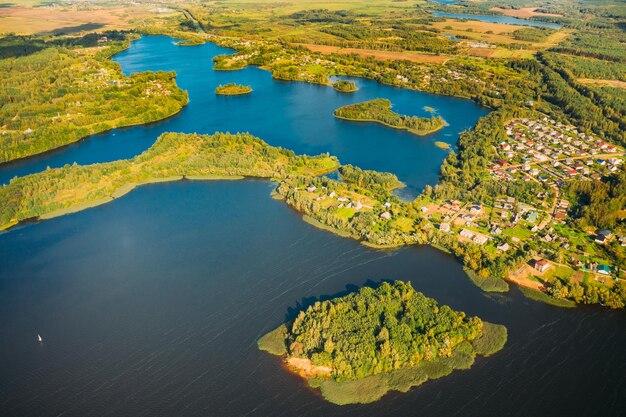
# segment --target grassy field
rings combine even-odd
[[[524,7],[517,9],[507,9],[499,7],[492,7],[490,10],[499,12],[507,16],[521,18],[525,19],[531,17],[540,16],[559,17],[563,16],[558,14],[537,12],[538,8],[534,7]]]
[[[35,2],[29,2],[17,1],[14,6],[0,8],[0,33],[30,34],[61,33],[72,34],[97,30],[130,29],[136,27],[138,23],[157,17],[169,17],[181,13],[173,9],[151,5],[131,4],[124,4],[98,5],[92,4],[40,6]]]

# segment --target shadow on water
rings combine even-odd
[[[285,323],[290,322],[296,318],[301,311],[305,311],[308,307],[312,306],[317,302],[321,302],[340,297],[344,297],[350,294],[358,292],[361,289],[367,287],[374,289],[378,288],[383,282],[393,283],[393,280],[381,280],[379,281],[367,280],[360,286],[353,284],[347,284],[344,290],[331,295],[324,295],[309,297],[304,297],[297,301],[296,302],[294,307],[289,307],[285,316]]]

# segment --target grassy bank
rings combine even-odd
[[[569,300],[565,300],[557,299],[551,296],[540,291],[537,291],[527,287],[519,286],[518,288],[524,296],[530,299],[548,304],[557,307],[572,308],[576,306],[575,302]]]
[[[481,277],[474,271],[468,268],[464,268],[465,272],[472,282],[476,286],[487,292],[508,292],[510,288],[507,282],[500,278],[494,277]]]

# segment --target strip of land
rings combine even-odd
[[[577,81],[583,84],[594,85],[626,89],[626,81],[613,80],[595,79],[583,78],[579,78]]]
[[[284,178],[290,175],[317,175],[334,170],[338,167],[337,159],[326,155],[316,157],[296,156],[293,152],[269,146],[263,141],[248,134],[221,134],[207,135],[166,133],[162,135],[150,149],[133,159],[85,166],[66,166],[15,179],[0,189],[0,231],[25,220],[36,218],[45,219],[71,213],[109,202],[129,192],[137,186],[148,183],[180,180],[184,178],[205,180],[212,179],[234,179],[246,177],[269,178]]]
[[[363,57],[373,57],[379,60],[404,60],[423,63],[444,63],[448,61],[450,57],[439,55],[432,55],[403,51],[398,52],[392,51],[384,51],[371,49],[349,48],[345,48],[337,46],[323,45],[303,43],[294,43],[293,46],[299,46],[304,47],[314,52],[319,52],[325,54],[340,54],[347,55],[354,54]]]

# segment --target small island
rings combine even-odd
[[[346,80],[341,80],[334,82],[332,85],[335,90],[339,92],[346,93],[350,93],[358,91],[358,88],[354,82]]]
[[[283,357],[288,368],[306,379],[311,387],[319,388],[325,399],[338,405],[374,402],[391,390],[404,392],[429,380],[446,376],[456,369],[469,369],[477,355],[488,356],[502,349],[508,337],[505,326],[488,323],[477,317],[469,317],[415,291],[409,282],[383,282],[377,289],[365,287],[357,292],[330,300],[317,302],[303,311],[291,322],[283,325],[262,337],[258,342],[259,348],[272,354]]]
[[[216,88],[215,93],[217,95],[243,95],[248,94],[252,92],[251,86],[239,85],[234,83],[230,83],[225,85],[220,85]]]
[[[379,98],[372,100],[342,107],[336,110],[334,114],[337,118],[350,121],[369,122],[379,123],[392,128],[408,130],[410,132],[417,135],[426,135],[434,132],[444,127],[447,124],[441,116],[433,116],[429,118],[421,118],[414,116],[408,116],[397,114],[391,110],[391,102],[386,99]]]

